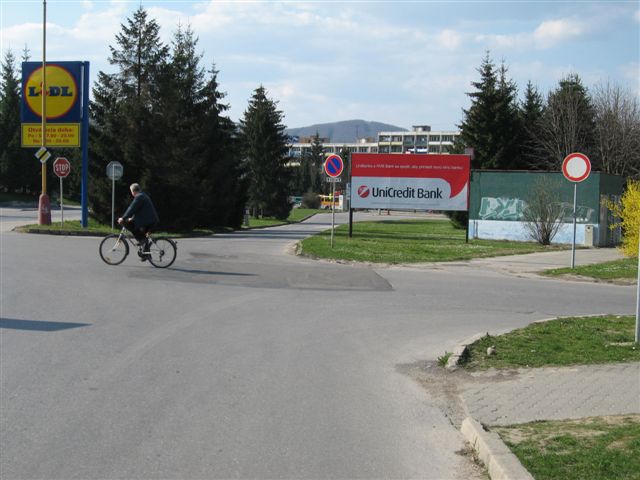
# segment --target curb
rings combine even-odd
[[[535,480],[497,434],[486,430],[477,420],[469,416],[463,420],[460,430],[464,438],[471,446],[479,459],[486,467],[491,480]],[[445,367],[449,371],[453,371],[459,368],[459,363],[468,354],[467,350],[468,346],[487,335],[479,333],[464,340],[456,346]]]
[[[480,461],[485,465],[492,480],[534,480],[534,478],[522,465],[518,459],[508,448],[496,433],[485,430],[482,425],[471,417],[467,417],[462,423],[461,428],[461,432],[464,437],[470,444],[476,452]]]
[[[467,347],[475,342],[480,339],[483,338],[485,334],[479,333],[463,341],[454,348],[452,353],[448,359],[445,369],[449,371],[453,371],[459,368],[458,366],[467,354]]]

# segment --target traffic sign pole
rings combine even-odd
[[[589,176],[591,169],[591,164],[587,156],[581,153],[576,152],[566,156],[562,164],[562,173],[566,179],[574,183],[573,225],[572,255],[571,260],[571,268],[575,269],[576,232],[577,224],[577,183],[584,181]]]
[[[572,249],[572,253],[571,268],[574,269],[575,267],[575,257],[576,243],[577,213],[577,183],[574,183],[574,188],[573,211],[573,232]]]
[[[63,229],[64,227],[64,215],[63,194],[63,179],[62,175],[59,179],[60,198],[61,218],[61,223]]]
[[[114,230],[114,220],[115,200],[115,175],[112,175],[112,208],[111,229]]]
[[[637,289],[636,310],[636,322],[635,339],[635,343],[640,343],[640,230],[639,233],[638,264],[638,274]]]
[[[333,248],[334,242],[335,217],[335,183],[337,182],[332,182],[332,195],[331,199],[332,205],[332,218],[331,239],[331,248]]]

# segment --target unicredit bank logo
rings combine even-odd
[[[359,187],[357,192],[358,194],[361,198],[365,198],[369,196],[370,192],[369,188],[367,186],[363,185]]]

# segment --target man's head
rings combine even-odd
[[[138,183],[134,183],[130,185],[130,189],[131,193],[134,197],[141,191],[140,185]]]

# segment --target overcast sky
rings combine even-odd
[[[607,81],[620,85],[640,96],[640,0],[619,1],[312,1],[133,1],[47,0],[47,61],[91,61],[92,79],[98,71],[113,72],[107,61],[110,47],[122,25],[141,4],[160,25],[163,42],[169,42],[178,24],[190,25],[198,37],[204,67],[217,66],[221,91],[226,91],[232,120],[241,118],[253,91],[262,84],[284,113],[288,128],[349,119],[379,121],[407,128],[419,124],[430,124],[434,130],[456,129],[462,118],[462,109],[469,107],[470,82],[480,79],[477,69],[488,49],[496,64],[504,61],[521,94],[530,79],[543,94],[556,87],[560,79],[570,73],[578,73],[588,88]],[[10,48],[19,59],[26,44],[34,61],[42,58],[42,0],[0,0],[0,48],[3,54]]]

